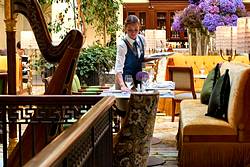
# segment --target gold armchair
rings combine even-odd
[[[178,91],[185,91],[181,93],[176,93],[175,97],[172,100],[172,123],[174,120],[175,116],[176,104],[181,102],[184,99],[196,99],[197,97],[194,86],[193,69],[192,67],[188,67],[180,66],[182,67],[174,66],[168,66],[169,76],[169,80],[175,82],[175,90]]]

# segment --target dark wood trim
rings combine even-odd
[[[250,11],[250,3],[248,2],[244,2],[245,7],[247,11]]]
[[[13,48],[16,48],[15,43],[15,36],[16,32],[14,31],[8,32],[8,31],[6,32],[7,38],[7,57],[8,75],[8,94],[15,95],[16,95],[16,49]]]
[[[180,33],[180,37],[174,38],[171,37],[171,13],[177,11],[182,10],[186,7],[188,6],[188,1],[178,1],[175,0],[171,1],[151,1],[148,3],[124,3],[123,6],[123,12],[124,20],[130,14],[128,13],[133,13],[138,16],[142,12],[146,12],[146,24],[144,28],[147,29],[155,29],[159,28],[157,24],[158,24],[157,13],[161,12],[166,14],[165,28],[166,30],[166,38],[170,41],[187,41],[187,38],[184,37],[184,33]]]
[[[16,48],[15,43],[16,43],[15,36],[16,32],[14,31],[6,31],[7,41],[7,54],[8,78],[8,94],[12,95],[16,95],[17,91],[16,90],[16,49],[13,48]],[[9,127],[9,138],[13,139],[16,138],[17,138],[17,129],[16,125],[12,124],[10,124]]]

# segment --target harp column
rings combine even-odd
[[[6,40],[7,46],[7,55],[8,75],[8,94],[15,95],[16,95],[16,42],[15,38],[16,30],[16,17],[14,17],[13,12],[13,0],[5,0],[5,18],[6,32],[7,42]],[[17,136],[17,130],[15,124],[13,127],[13,124],[10,124],[10,128],[9,137],[11,139],[16,140]]]

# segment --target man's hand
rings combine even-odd
[[[126,87],[125,85],[121,87],[121,91],[124,92],[129,92],[131,90],[127,88],[129,87]]]
[[[122,74],[121,73],[117,73],[116,76],[116,81],[119,85],[122,92],[129,92],[130,90],[125,84],[123,80]]]

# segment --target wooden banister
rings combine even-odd
[[[3,132],[3,158],[4,166],[22,166],[43,149],[49,142],[50,133],[52,125],[64,125],[68,126],[74,123],[69,120],[79,120],[81,115],[86,115],[81,118],[83,124],[76,123],[74,130],[78,130],[73,132],[73,136],[78,136],[78,133],[82,133],[81,129],[88,129],[88,131],[83,138],[82,135],[80,140],[76,139],[81,142],[92,142],[80,148],[83,148],[96,145],[100,141],[103,143],[112,145],[111,137],[112,139],[112,116],[110,108],[114,102],[115,97],[109,97],[93,96],[71,95],[54,95],[32,96],[2,95],[0,95],[0,114],[1,112],[0,122]],[[14,124],[18,126],[19,141],[18,146],[13,150],[14,154],[8,154],[7,151],[7,129],[9,124]],[[107,151],[110,153],[112,146],[109,147],[105,145],[100,148],[107,147]],[[76,140],[68,131],[67,135],[71,136],[69,140]],[[27,140],[25,133],[31,134]],[[26,129],[20,127],[26,125]],[[60,119],[57,118],[59,113],[60,115]],[[43,146],[41,147],[41,141],[46,143],[42,143]],[[74,148],[73,144],[69,149]],[[102,149],[99,153],[104,151]],[[26,130],[29,127],[29,131]],[[102,139],[103,135],[105,139]],[[89,149],[93,151],[93,148]],[[102,157],[101,155],[96,157]]]
[[[105,114],[111,107],[114,103],[115,97],[105,97],[91,108],[86,115],[82,116],[79,120],[57,137],[49,144],[39,153],[31,160],[24,166],[27,167],[42,166],[46,167],[55,166],[59,166],[63,163],[64,159],[68,157],[71,152],[75,152],[79,151],[74,147],[80,147],[78,144],[79,140],[83,139],[87,135],[94,135],[92,134],[88,134],[89,130],[93,128],[93,127],[97,125],[97,120],[102,119],[105,115]],[[105,128],[106,132],[104,131],[99,134],[93,138],[97,137],[96,141],[92,141],[94,145],[98,143],[102,143],[102,137],[105,133],[109,133],[108,139],[104,145],[110,145],[111,152],[106,156],[110,157],[101,165],[105,166],[105,164],[112,162],[112,132],[110,133],[110,127],[107,128],[109,129]],[[88,157],[88,153],[95,151],[89,149],[87,154],[83,154],[82,157],[76,157],[75,162],[77,165],[77,159],[81,159],[81,164],[85,162]],[[84,148],[88,150],[88,147]],[[102,154],[105,155],[105,152]],[[107,125],[110,126],[112,125]]]

